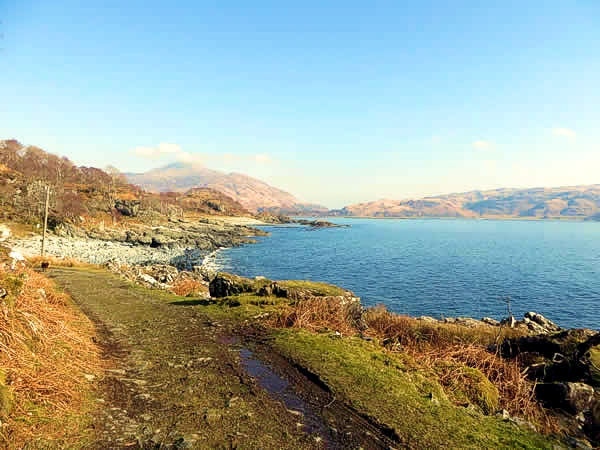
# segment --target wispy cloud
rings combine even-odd
[[[486,150],[490,148],[491,148],[492,144],[490,142],[481,140],[480,140],[472,142],[472,146],[473,148],[479,150]]]
[[[177,161],[184,163],[198,165],[204,165],[206,159],[201,155],[181,151],[181,152],[176,153],[175,158],[176,156]]]
[[[259,153],[261,154],[257,154],[254,156],[254,160],[259,164],[267,165],[272,163],[273,161],[269,154],[263,153]]]
[[[178,144],[162,143],[157,147],[151,147],[139,146],[134,149],[130,150],[130,154],[134,155],[141,158],[152,160],[158,160],[164,158],[184,163],[198,165],[203,165],[210,161],[215,163],[228,165],[241,162],[252,163],[262,165],[267,165],[272,163],[273,159],[266,153],[253,154],[249,155],[245,154],[221,153],[192,153],[184,151]]]
[[[576,132],[570,129],[566,128],[553,128],[551,133],[555,136],[570,137],[576,137]]]
[[[149,147],[139,146],[129,152],[133,155],[147,159],[156,160],[161,158],[165,155],[176,155],[182,153],[181,147],[176,144],[166,143],[162,143],[157,147]]]

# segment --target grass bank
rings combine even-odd
[[[96,406],[94,399],[95,381],[102,370],[101,353],[94,341],[96,336],[92,323],[72,303],[70,297],[56,291],[55,286],[45,277],[28,268],[8,269],[9,265],[0,263],[0,320],[0,447],[9,449],[36,448],[86,448],[92,438],[90,432],[91,414]]]

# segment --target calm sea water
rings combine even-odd
[[[215,262],[224,270],[248,277],[262,275],[274,279],[305,279],[330,282],[354,291],[365,305],[384,304],[392,311],[413,315],[491,317],[498,319],[506,316],[505,298],[510,296],[514,315],[520,318],[527,311],[537,311],[565,327],[587,327],[600,329],[600,223],[584,222],[458,220],[394,220],[336,219],[336,223],[350,224],[351,228],[310,230],[304,227],[264,227],[273,234],[259,240],[258,244],[224,250],[217,255]]]

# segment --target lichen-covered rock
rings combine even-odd
[[[593,386],[600,387],[600,344],[592,347],[587,351],[585,355],[588,359],[590,371],[590,382]]]
[[[499,326],[500,324],[500,322],[492,318],[488,317],[483,317],[480,321],[489,325],[495,326]]]
[[[580,329],[571,329],[549,335],[526,336],[514,339],[508,339],[504,341],[501,347],[502,354],[507,357],[516,356],[525,352],[534,352],[552,360],[557,353],[567,358],[578,355],[579,345],[583,344],[592,336],[596,334],[594,330]]]
[[[471,318],[465,317],[457,317],[454,322],[457,325],[463,326],[469,328],[475,328],[480,327],[486,325],[481,321]]]
[[[173,283],[177,278],[179,274],[178,269],[172,266],[168,265],[161,265],[157,264],[155,265],[145,266],[141,268],[142,272],[152,277],[159,282],[167,284]]]
[[[542,315],[534,312],[527,312],[524,316],[524,321],[532,328],[542,330],[541,332],[551,333],[560,331],[562,329],[553,322]]]
[[[420,316],[416,319],[418,320],[429,323],[436,323],[440,322],[435,318],[430,316]]]

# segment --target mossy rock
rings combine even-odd
[[[499,392],[496,386],[490,382],[488,378],[483,373],[477,369],[459,364],[451,363],[439,363],[436,367],[437,373],[450,371],[452,374],[452,382],[445,385],[446,393],[458,402],[466,402],[478,406],[487,415],[491,414],[498,410],[499,404]]]
[[[523,353],[536,353],[551,360],[557,352],[568,359],[576,358],[580,351],[580,347],[586,343],[595,333],[593,330],[583,329],[571,329],[550,335],[546,335],[526,336],[514,339],[509,339],[505,340],[501,347],[502,354],[506,357],[514,357]]]
[[[210,295],[217,298],[227,297],[244,293],[250,293],[255,291],[255,281],[250,279],[222,272],[219,272],[216,276],[210,283],[209,287]]]
[[[13,406],[14,401],[12,393],[9,386],[6,383],[6,378],[4,373],[0,370],[0,417],[7,417],[11,413]]]
[[[295,300],[298,300],[309,297],[342,296],[351,295],[350,292],[337,286],[326,283],[301,280],[285,280],[276,282],[277,288],[273,288],[273,292],[277,294],[275,295]]]
[[[593,346],[588,352],[588,357],[590,364],[590,371],[591,383],[593,386],[600,387],[600,345]]]

